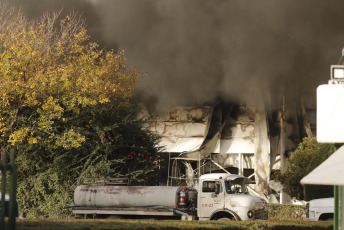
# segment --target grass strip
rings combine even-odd
[[[248,229],[253,230],[306,230],[310,229],[315,230],[328,230],[333,229],[333,221],[327,221],[316,222],[312,221],[227,221],[192,221],[170,220],[135,220],[131,219],[109,220],[89,219],[85,220],[81,219],[25,219],[23,220],[17,220],[17,230],[34,230],[32,229],[49,230],[69,229],[78,230],[99,230],[122,229],[141,229],[145,230],[166,229],[172,230],[183,229],[221,229],[244,230]]]

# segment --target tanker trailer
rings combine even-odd
[[[77,187],[74,193],[74,202],[75,204],[72,209],[73,214],[99,216],[105,217],[110,215],[120,216],[129,215],[158,216],[191,216],[196,213],[197,199],[197,190],[189,187],[171,186],[128,186],[118,185],[118,183],[107,183],[110,182],[105,180],[103,184],[82,184]]]
[[[75,189],[74,198],[75,205],[71,207],[74,214],[99,216],[99,217],[112,215],[121,216],[129,215],[134,216],[180,216],[186,220],[191,220],[195,219],[202,220],[264,220],[268,219],[268,209],[266,200],[249,194],[247,184],[252,183],[250,179],[240,175],[223,173],[213,173],[200,176],[197,190],[191,187],[167,186],[134,186],[109,179],[96,179],[91,183],[82,183]]]

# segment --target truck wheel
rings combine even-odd
[[[219,221],[231,221],[231,219],[226,217],[221,218],[217,219]]]
[[[319,216],[319,221],[332,221],[334,218],[334,214],[332,213],[324,213]]]

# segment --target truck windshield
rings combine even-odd
[[[246,184],[244,180],[244,178],[237,178],[237,179],[225,182],[226,192],[229,194],[238,193],[242,193],[247,194],[248,192]]]

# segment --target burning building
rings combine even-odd
[[[161,136],[160,146],[164,154],[169,154],[169,167],[165,184],[172,185],[180,185],[197,186],[197,178],[205,173],[216,172],[223,172],[234,173],[246,176],[254,180],[256,185],[250,187],[251,192],[266,198],[271,202],[289,202],[281,196],[281,186],[272,179],[274,170],[284,170],[287,158],[293,151],[304,136],[309,136],[314,132],[315,112],[310,105],[306,108],[304,100],[297,107],[287,112],[285,105],[281,107],[280,111],[272,111],[261,103],[232,104],[228,103],[217,103],[213,105],[174,107],[155,117],[150,125],[150,129],[154,131]],[[290,111],[297,111],[297,113],[290,113]]]
[[[242,0],[234,1],[220,0],[216,1],[184,0],[77,0],[73,1],[61,0],[12,0],[33,18],[48,10],[59,10],[63,8],[65,13],[72,9],[82,12],[87,21],[91,38],[110,48],[125,50],[128,60],[128,67],[134,67],[150,76],[138,84],[135,93],[142,102],[160,114],[151,125],[152,129],[162,136],[161,146],[165,148],[164,153],[171,156],[175,165],[169,175],[168,183],[180,183],[179,178],[184,174],[196,176],[208,171],[225,170],[245,175],[255,179],[256,184],[253,189],[257,192],[273,201],[273,195],[279,199],[280,188],[273,183],[272,174],[273,170],[284,170],[286,157],[290,155],[304,136],[311,136],[315,129],[315,96],[316,86],[328,80],[328,68],[338,57],[338,51],[343,48],[344,24],[342,9],[344,2],[339,0],[322,1],[318,0],[306,1],[288,0],[274,1],[270,0],[254,1]],[[233,103],[217,103],[217,97],[222,99]],[[301,96],[307,95],[302,102]]]

